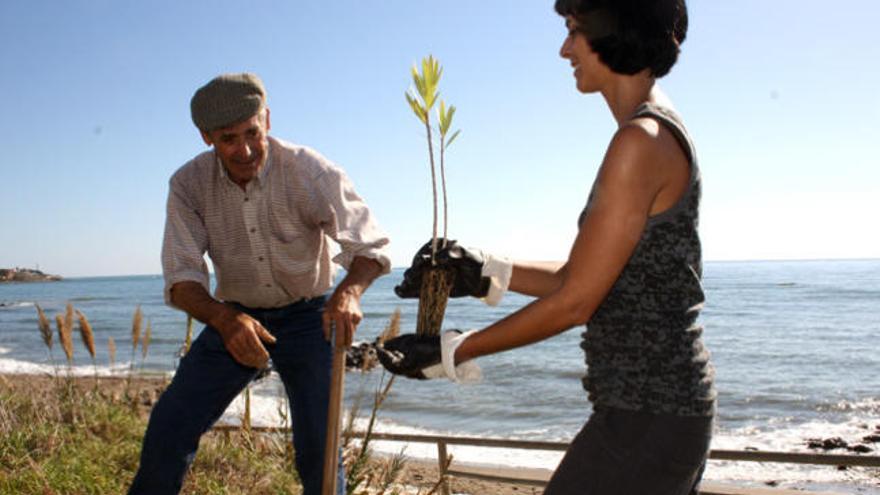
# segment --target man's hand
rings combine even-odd
[[[348,268],[346,276],[339,284],[333,294],[327,302],[323,316],[323,329],[325,337],[329,342],[334,326],[336,331],[336,339],[335,346],[342,346],[347,347],[351,345],[356,328],[363,318],[360,302],[361,296],[375,278],[382,274],[382,267],[376,260],[356,255]]]
[[[447,240],[440,238],[437,242],[437,250],[433,265],[431,261],[432,242],[428,241],[416,254],[411,265],[404,273],[403,281],[395,287],[395,293],[402,298],[419,298],[424,271],[436,266],[450,269],[453,273],[454,279],[449,297],[462,297],[466,296],[483,297],[487,295],[490,284],[490,279],[482,274],[485,258],[481,250],[465,248],[453,240]]]
[[[211,326],[217,329],[221,336],[225,346],[235,360],[243,365],[262,369],[268,363],[269,355],[263,343],[274,344],[276,340],[258,321],[246,314],[229,307],[211,322]]]
[[[354,333],[363,316],[360,304],[360,293],[352,287],[345,288],[339,287],[327,302],[323,316],[323,327],[325,339],[329,341],[332,335],[332,328],[335,327],[336,341],[334,345],[347,347],[351,345]]]

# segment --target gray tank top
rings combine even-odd
[[[706,416],[714,414],[715,402],[714,371],[701,338],[703,328],[697,320],[703,304],[701,245],[697,230],[701,183],[695,149],[678,115],[673,110],[650,104],[642,104],[632,117],[651,117],[675,134],[690,161],[690,186],[676,204],[669,209],[649,218],[640,240],[627,264],[605,299],[588,322],[581,346],[586,353],[587,373],[583,380],[584,387],[595,406],[683,416]],[[592,200],[592,192],[578,223],[581,223]]]

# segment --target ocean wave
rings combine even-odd
[[[823,412],[862,412],[880,415],[880,398],[876,397],[870,397],[854,401],[842,400],[834,403],[826,404],[822,404],[817,407],[818,411]]]
[[[0,374],[32,374],[53,375],[57,374],[66,376],[68,373],[72,376],[97,376],[101,377],[120,376],[124,376],[131,371],[130,363],[125,362],[118,362],[112,366],[100,365],[96,367],[90,364],[86,365],[75,365],[68,367],[66,364],[59,361],[57,365],[46,364],[42,364],[6,358],[0,358]],[[165,372],[161,374],[172,376],[172,372]],[[138,370],[135,370],[135,374],[138,374]]]
[[[0,310],[5,309],[14,309],[26,307],[34,307],[35,303],[31,301],[0,301]]]

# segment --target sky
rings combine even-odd
[[[0,120],[0,267],[29,267],[70,277],[161,273],[160,253],[169,176],[205,147],[189,117],[189,100],[196,89],[219,73],[249,71],[259,74],[267,87],[273,136],[314,148],[345,169],[389,236],[394,266],[404,266],[431,234],[431,186],[424,131],[403,96],[411,84],[410,66],[432,53],[444,68],[440,89],[443,99],[457,107],[454,126],[462,132],[447,154],[450,237],[489,252],[524,259],[565,259],[576,232],[576,221],[616,124],[600,96],[577,93],[570,65],[558,55],[566,31],[550,0],[361,0],[209,1],[30,0],[0,2],[0,97],[4,98]],[[696,142],[704,189],[700,227],[706,260],[880,258],[880,169],[875,145],[880,141],[880,50],[874,36],[880,5],[870,0],[690,0],[690,30],[678,64],[659,84],[675,103]]]

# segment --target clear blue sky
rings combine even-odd
[[[447,0],[439,3],[410,0],[187,1],[31,0],[0,2],[1,187],[0,194],[0,266],[33,266],[67,276],[158,273],[168,176],[204,147],[189,118],[189,99],[196,88],[218,73],[244,70],[259,73],[268,88],[274,136],[312,146],[345,168],[393,240],[393,262],[403,266],[431,233],[430,183],[423,132],[403,99],[411,65],[431,53],[443,63],[442,95],[458,108],[455,125],[463,130],[448,156],[451,236],[467,244],[519,258],[564,259],[575,233],[575,223],[615,124],[599,96],[577,94],[569,65],[557,56],[565,31],[549,0]],[[661,83],[685,118],[697,143],[705,182],[701,230],[707,260],[880,257],[880,170],[875,145],[880,139],[880,52],[875,36],[880,7],[874,1],[690,0],[691,28],[679,63]]]

